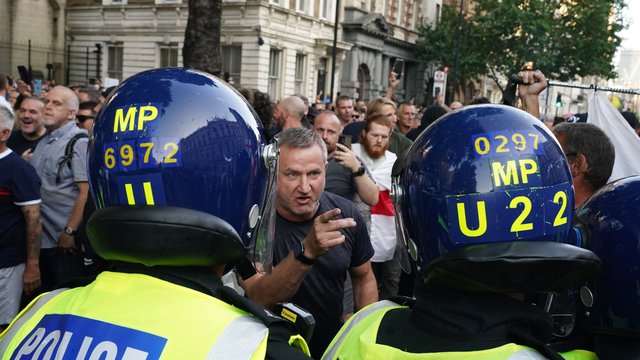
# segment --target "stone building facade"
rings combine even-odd
[[[18,66],[22,66],[28,72],[30,67],[34,78],[52,78],[60,83],[64,83],[65,45],[65,0],[30,0],[26,1],[12,0],[0,0],[0,54],[0,73],[13,76],[19,78]]]
[[[402,82],[395,94],[398,100],[414,98],[418,102],[422,100],[430,70],[419,64],[413,52],[420,25],[438,16],[443,0],[223,0],[221,45],[223,57],[223,69],[242,85],[267,91],[275,100],[298,92],[312,99],[321,94],[325,96],[332,92],[367,100],[386,92],[389,71],[396,59],[402,59],[405,65]],[[142,70],[165,66],[181,66],[185,29],[188,17],[188,0],[0,0],[2,7],[11,10],[0,14],[0,72],[17,75],[17,65],[28,65],[28,40],[31,40],[30,62],[34,71],[38,71],[62,84],[79,84],[92,78],[122,80]],[[335,64],[333,50],[336,10],[338,18]]]

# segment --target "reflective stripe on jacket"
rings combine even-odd
[[[403,351],[390,346],[376,343],[379,326],[385,314],[390,310],[407,307],[385,300],[370,305],[364,308],[349,319],[338,333],[323,355],[322,360],[337,359],[344,360],[367,359],[389,359],[400,360],[404,359],[411,360],[423,359],[428,360],[450,360],[463,358],[467,360],[547,360],[544,356],[531,348],[513,343],[490,349],[478,351],[444,352],[430,353],[412,353]],[[567,360],[598,360],[597,356],[592,352],[581,350],[576,350],[560,354]]]
[[[145,275],[104,272],[92,283],[85,287],[55,291],[39,297],[20,313],[0,339],[0,353],[3,359],[88,359],[92,358],[145,359],[264,359],[266,352],[268,329],[262,322],[245,312],[206,294]]]

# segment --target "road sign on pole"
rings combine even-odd
[[[434,78],[433,95],[434,99],[438,94],[442,94],[443,99],[444,99],[446,91],[446,89],[447,73],[443,71],[435,71],[434,74]]]

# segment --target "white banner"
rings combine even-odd
[[[640,138],[620,113],[602,93],[592,91],[589,96],[588,115],[587,122],[595,125],[602,129],[610,139],[615,148],[615,161],[612,174],[608,182],[632,175],[640,175]]]

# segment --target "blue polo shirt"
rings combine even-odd
[[[59,128],[46,134],[38,144],[30,161],[40,177],[42,184],[41,188],[42,204],[41,210],[43,229],[43,236],[41,248],[45,249],[57,247],[57,238],[63,230],[71,214],[79,193],[76,182],[87,182],[87,172],[86,167],[88,138],[78,139],[74,146],[71,167],[65,165],[61,170],[59,182],[57,178],[59,161],[63,158],[67,144],[75,134],[87,131],[78,127],[74,121],[70,121]]]

